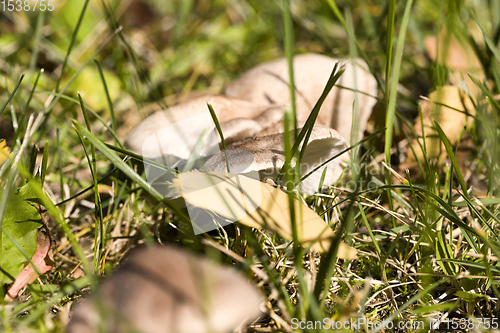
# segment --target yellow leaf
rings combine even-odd
[[[6,144],[6,141],[4,140],[0,142],[0,165],[4,163],[7,159],[11,157],[12,155],[13,154],[9,153],[9,148]]]
[[[292,240],[292,230],[287,193],[254,179],[245,176],[218,172],[205,173],[197,171],[193,171],[179,174],[174,185],[185,200],[187,204],[210,211],[233,221],[237,221],[252,228],[264,229],[274,232],[287,239]],[[306,247],[312,244],[312,248],[320,252],[328,251],[334,232],[312,209],[295,199],[295,208],[299,242]],[[346,255],[351,259],[355,254],[355,250],[343,245],[339,253]]]
[[[98,111],[109,108],[106,94],[102,82],[101,78],[97,69],[89,67],[80,73],[80,74],[73,82],[69,88],[74,92],[80,92],[85,104],[93,110]],[[120,80],[111,72],[103,70],[103,73],[111,100],[113,102],[117,99],[120,93]]]

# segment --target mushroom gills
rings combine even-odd
[[[202,170],[209,171],[227,171],[225,156],[227,155],[229,163],[229,172],[243,174],[254,171],[258,171],[261,180],[266,182],[269,178],[275,180],[285,161],[282,133],[246,139],[229,146],[227,152],[221,152],[211,157],[205,164]],[[327,162],[327,161],[341,152],[348,147],[347,142],[333,129],[317,126],[313,130],[301,162],[301,177],[305,176],[316,168],[320,167],[300,183],[300,191],[309,196],[317,192],[323,170],[327,168],[324,185],[332,185],[336,182],[342,171],[339,162],[345,154]]]

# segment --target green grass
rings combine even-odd
[[[307,320],[365,318],[373,320],[434,320],[440,318],[489,318],[497,316],[500,245],[500,156],[498,152],[500,99],[500,19],[497,0],[472,3],[460,1],[288,1],[266,2],[254,0],[176,1],[167,2],[139,0],[132,2],[142,10],[127,8],[131,3],[115,1],[57,2],[54,12],[0,12],[0,139],[6,139],[13,156],[0,166],[0,217],[5,211],[9,196],[28,181],[49,213],[49,228],[55,243],[55,267],[26,289],[12,305],[0,302],[0,331],[13,332],[24,331],[63,332],[69,306],[93,289],[102,277],[111,274],[129,250],[142,243],[175,243],[200,252],[220,251],[208,244],[214,241],[245,260],[238,268],[255,282],[262,282],[248,268],[253,264],[269,277],[261,287],[270,313],[255,324],[277,332],[291,332],[292,318]],[[237,224],[220,233],[194,235],[188,215],[147,183],[141,169],[142,158],[126,151],[122,145],[125,135],[149,113],[174,104],[192,91],[223,92],[223,87],[245,70],[262,62],[303,52],[316,52],[335,57],[357,55],[365,60],[379,84],[379,103],[362,144],[351,148],[356,156],[345,178],[329,193],[310,198],[298,198],[293,191],[288,191],[288,201],[303,200],[330,224],[336,233],[329,251],[320,255],[293,242]],[[438,122],[434,126],[447,163],[438,164],[434,159],[422,159],[410,170],[404,170],[402,156],[428,150],[425,138],[421,144],[413,127],[420,112],[418,99],[451,80],[445,64],[433,62],[425,52],[424,37],[437,36],[444,27],[472,49],[479,59],[487,81],[469,74],[480,95],[474,99],[474,124],[464,130],[458,144],[453,145]],[[337,67],[301,133],[296,131],[295,106],[286,115],[285,165],[282,173],[291,189],[299,179],[297,173],[290,172],[292,157],[301,158],[298,143],[308,139],[321,104],[343,70]],[[359,250],[357,260],[338,259],[338,250],[342,241]],[[72,273],[81,267],[86,277],[75,279]],[[219,255],[222,264],[237,263],[229,257]],[[402,182],[393,176],[388,167],[406,179]],[[237,227],[243,238],[228,229]],[[292,222],[300,215],[291,210]],[[422,136],[430,135],[430,129],[425,127]],[[441,46],[439,54],[449,52]]]

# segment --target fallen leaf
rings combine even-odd
[[[31,260],[41,274],[48,272],[54,265],[51,249],[52,242],[48,230],[43,229],[39,230],[37,237],[37,249]],[[29,284],[33,283],[37,279],[39,275],[30,263],[28,263],[17,277],[14,282],[9,288],[5,297],[5,301],[12,301],[19,293],[23,289]]]
[[[15,279],[21,272],[27,264],[27,260],[25,256],[14,244],[8,236],[12,237],[19,247],[30,257],[34,255],[37,249],[37,238],[38,228],[43,225],[41,216],[39,211],[32,203],[37,201],[36,195],[30,185],[26,184],[20,188],[17,192],[10,193],[7,204],[1,230],[0,265],[0,284],[7,284],[13,283]],[[5,192],[0,190],[0,198]]]
[[[194,171],[179,174],[173,186],[178,188],[179,192],[185,200],[189,210],[189,205],[209,211],[223,217],[257,229],[264,229],[274,232],[287,239],[292,240],[292,229],[288,199],[288,195],[279,189],[251,178],[241,175],[230,174],[222,172],[205,172]],[[297,200],[294,200],[299,244],[306,247],[310,246],[321,253],[329,249],[334,232],[318,215],[307,206]]]
[[[2,141],[0,141],[0,165],[4,163],[7,159],[11,157],[12,155],[13,154],[9,153],[9,148],[6,144],[6,141],[4,140]]]

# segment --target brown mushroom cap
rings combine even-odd
[[[376,100],[373,96],[377,96],[377,83],[373,76],[368,72],[366,64],[361,60],[355,59],[356,66],[353,66],[354,61],[347,61],[346,70],[327,97],[322,106],[316,124],[336,129],[345,139],[350,140],[351,132],[353,104],[356,95],[353,91],[337,87],[342,86],[351,89],[356,89],[367,94],[358,93],[358,105],[360,113],[358,126],[359,136],[356,141],[362,137],[369,117]],[[286,58],[276,60],[262,64],[249,70],[226,88],[225,93],[229,96],[246,100],[259,105],[268,103],[281,104],[290,104],[288,64]],[[317,54],[303,54],[294,57],[294,79],[296,91],[296,105],[299,122],[304,123],[323,91],[333,68],[339,60]]]
[[[165,110],[155,112],[140,123],[128,136],[125,141],[125,146],[134,152],[149,158],[154,158],[164,155],[170,155],[180,159],[188,159],[192,149],[205,130],[205,144],[200,154],[202,156],[207,156],[218,150],[219,137],[215,130],[214,124],[208,109],[207,103],[212,105],[220,123],[226,140],[228,144],[246,137],[251,136],[281,120],[283,106],[271,106],[267,104],[263,106],[258,106],[246,101],[219,95],[206,95],[191,99]]]
[[[244,173],[252,171],[259,171],[261,181],[270,178],[275,178],[284,163],[285,159],[283,140],[283,133],[264,136],[249,138],[228,146],[227,154],[231,173]],[[312,132],[301,162],[301,176],[304,176],[317,167],[347,148],[348,144],[340,134],[333,129],[319,126],[315,126]],[[326,164],[308,177],[300,185],[303,193],[311,195],[317,192],[321,175],[326,166],[327,172],[324,185],[333,185],[339,177],[342,170],[339,165],[340,157]],[[205,171],[227,171],[224,152],[220,152],[209,159],[204,166]]]
[[[169,246],[161,246],[137,251],[108,279],[99,288],[100,292],[76,307],[68,327],[68,333],[84,333],[99,332],[99,324],[107,332],[128,332],[134,330],[146,333],[179,333],[230,332],[246,320],[253,319],[260,314],[260,296],[255,287],[249,283],[234,269],[217,265],[207,259],[195,256],[182,249]]]

